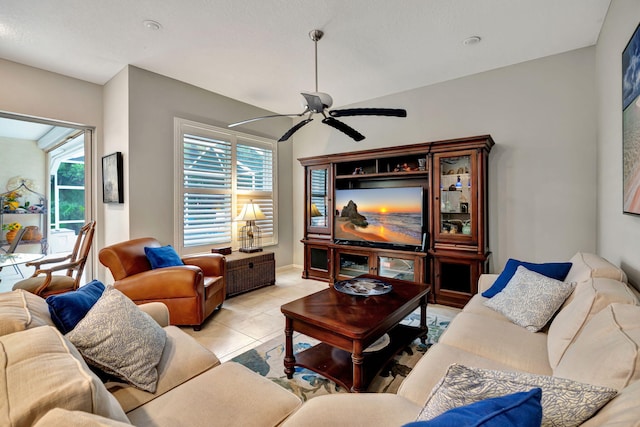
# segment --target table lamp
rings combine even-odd
[[[254,204],[252,200],[243,207],[243,208],[240,214],[234,219],[237,221],[246,221],[246,225],[242,226],[239,233],[241,246],[238,251],[249,253],[262,251],[261,240],[261,229],[256,225],[255,221],[266,219],[258,204]]]

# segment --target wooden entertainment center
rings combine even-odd
[[[490,254],[488,238],[488,157],[494,142],[490,135],[311,157],[298,159],[305,170],[305,194],[304,264],[303,277],[324,280],[333,283],[363,274],[371,274],[432,285],[431,301],[461,308],[477,291],[477,281],[480,274],[487,272]],[[413,200],[410,209],[415,220],[416,205],[420,207],[422,224],[403,234],[401,222],[408,228],[411,222],[409,213],[388,205],[383,190],[377,193],[373,189],[389,189],[398,194],[412,188],[422,194],[420,201]],[[335,197],[351,194],[348,190],[369,190],[379,198],[375,213],[359,212],[357,200],[347,206]],[[354,239],[344,238],[344,222],[349,223],[346,231],[352,231]],[[374,241],[368,241],[366,236],[375,236]],[[380,223],[371,217],[383,218]]]

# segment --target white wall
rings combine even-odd
[[[101,152],[103,115],[102,106],[102,86],[31,67],[0,59],[0,111],[65,122],[90,127],[95,127],[95,134],[93,144],[93,157],[92,161],[95,165],[97,153]],[[92,217],[96,217],[95,206],[98,206],[98,196],[101,204],[101,193],[94,191],[91,203]],[[94,248],[101,248],[101,223],[98,221],[98,231],[94,239]],[[92,171],[92,185],[96,186],[100,182],[99,178],[100,168],[94,167]],[[90,253],[92,265],[87,265],[86,271],[92,271],[91,268],[98,265],[96,249]],[[43,184],[43,193],[45,189],[46,184]]]
[[[130,66],[128,70],[128,146],[125,156],[125,162],[128,166],[128,183],[125,203],[129,216],[129,238],[152,236],[164,243],[172,243],[174,234],[173,223],[174,182],[173,178],[174,158],[174,116],[224,128],[229,123],[272,113],[164,76]],[[275,252],[277,266],[289,265],[292,261],[291,225],[293,221],[291,199],[291,146],[281,145],[277,148],[279,173],[278,180],[279,210],[278,215],[279,245],[266,248]],[[259,127],[234,128],[242,132],[252,133],[277,140],[291,124],[289,117],[264,121]],[[106,217],[107,227],[110,219]]]
[[[596,54],[598,117],[597,145],[598,197],[598,253],[623,268],[635,286],[640,285],[640,216],[622,214],[622,114],[621,75],[622,71],[621,54],[640,21],[640,3],[636,0],[613,0],[611,4],[597,44]]]
[[[357,143],[316,120],[297,133],[294,144],[294,158],[463,137],[491,133],[496,143],[490,155],[489,183],[490,227],[490,242],[493,270],[498,271],[510,257],[536,262],[569,259],[576,251],[596,251],[596,122],[594,57],[596,48],[591,47],[503,68],[361,103],[357,106],[404,107],[408,112],[408,118],[347,118],[343,120],[367,136],[364,141]],[[294,187],[294,242],[302,238],[303,170],[295,161],[293,181]],[[302,244],[296,244],[293,262],[302,263]]]

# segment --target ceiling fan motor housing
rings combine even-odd
[[[305,92],[300,94],[302,94],[306,101],[305,107],[309,109],[312,113],[321,113],[323,110],[332,106],[333,102],[332,98],[329,94],[320,92]]]

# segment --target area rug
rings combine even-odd
[[[332,381],[314,372],[304,368],[296,367],[293,377],[290,381],[284,372],[284,335],[267,342],[232,359],[235,362],[239,363],[268,378],[279,385],[291,391],[305,401],[316,396],[335,393],[346,393],[347,391]],[[457,312],[453,309],[429,305],[427,313],[428,337],[424,345],[419,338],[415,340],[392,359],[372,381],[368,388],[368,392],[395,393],[401,383],[418,361],[439,338]],[[294,353],[297,353],[318,343],[318,341],[302,334],[295,334],[293,338]],[[400,323],[418,327],[420,318],[419,310],[418,309]]]

